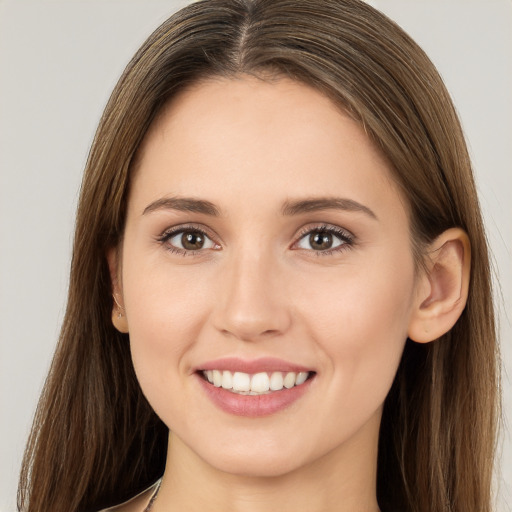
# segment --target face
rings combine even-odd
[[[172,101],[153,124],[140,149],[129,199],[126,229],[117,267],[116,293],[125,310],[134,365],[142,389],[157,414],[169,426],[175,439],[209,465],[232,474],[280,475],[327,457],[337,456],[358,445],[358,450],[375,449],[382,405],[393,380],[405,342],[416,292],[408,215],[387,164],[359,126],[319,92],[284,78],[269,82],[243,76],[238,79],[213,79],[188,89]]]

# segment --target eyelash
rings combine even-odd
[[[319,233],[325,233],[336,236],[342,243],[334,248],[321,251],[321,250],[316,251],[312,249],[303,249],[309,252],[313,253],[317,256],[327,256],[350,249],[354,245],[355,237],[351,233],[344,229],[330,225],[324,224],[319,226],[303,228],[298,235],[298,240],[293,244],[295,245],[306,236],[316,232]],[[178,234],[188,232],[198,233],[207,238],[213,241],[211,236],[203,229],[198,226],[190,225],[186,225],[173,228],[167,230],[157,237],[157,241],[165,247],[169,252],[183,256],[193,256],[203,251],[201,250],[184,250],[168,244],[169,240]]]
[[[157,239],[158,242],[165,246],[166,250],[173,254],[176,254],[182,256],[193,256],[201,252],[201,250],[184,250],[169,244],[168,241],[178,234],[183,233],[189,232],[198,233],[207,238],[212,240],[212,238],[205,230],[198,226],[192,225],[187,225],[183,226],[178,226],[174,228],[171,228],[162,233]]]
[[[341,252],[352,248],[355,242],[355,237],[348,231],[339,227],[323,224],[323,225],[312,227],[308,227],[301,230],[298,236],[298,240],[294,244],[296,244],[306,236],[316,232],[317,233],[326,233],[335,236],[343,242],[334,248],[321,251],[315,251],[311,249],[304,249],[313,253],[317,256],[328,256],[338,252]]]

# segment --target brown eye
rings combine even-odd
[[[312,249],[317,250],[323,250],[330,249],[333,244],[333,238],[332,234],[324,231],[319,232],[314,232],[310,234],[309,239],[309,243]]]
[[[197,250],[202,249],[205,241],[203,234],[199,232],[184,232],[181,237],[181,243],[183,248],[187,250]]]
[[[163,235],[160,239],[161,242],[166,245],[169,249],[176,250],[182,253],[201,251],[209,249],[218,249],[218,245],[213,242],[208,235],[200,230],[194,229],[184,229],[182,228]]]
[[[296,248],[309,250],[320,254],[321,253],[330,254],[335,251],[345,249],[349,247],[353,244],[354,238],[352,234],[342,228],[335,226],[324,226],[306,230],[295,245]]]

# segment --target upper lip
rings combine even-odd
[[[263,372],[309,372],[313,371],[310,367],[306,367],[302,365],[271,357],[266,357],[249,360],[233,357],[227,357],[205,362],[197,367],[195,371],[208,370],[225,370],[233,372],[241,372],[251,374]]]

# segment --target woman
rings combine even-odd
[[[442,81],[426,56],[396,25],[364,3],[353,1],[266,1],[198,1],[169,19],[145,42],[122,76],[102,117],[86,168],[78,213],[68,306],[59,345],[29,441],[20,487],[20,510],[96,510],[118,504],[146,490],[119,510],[346,510],[489,510],[497,400],[496,351],[487,250],[469,160],[458,120]]]

